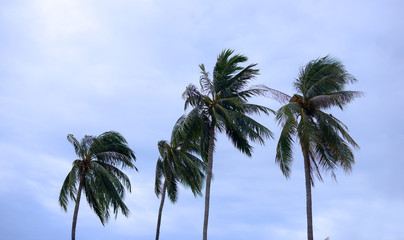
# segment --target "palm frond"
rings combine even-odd
[[[357,145],[349,135],[342,129],[344,131],[344,135],[340,131],[342,127],[337,123],[335,121],[330,124],[326,120],[332,119],[332,117],[322,116],[322,118],[319,118],[319,126],[318,139],[315,143],[323,146],[317,146],[318,156],[320,160],[320,164],[324,167],[325,170],[333,170],[333,166],[336,165],[343,167],[346,172],[350,172],[354,163],[354,156],[352,150],[344,139],[348,139],[349,143],[354,147],[357,147]]]
[[[306,149],[310,149],[309,147],[310,143],[314,141],[315,140],[318,129],[312,117],[305,112],[303,110],[300,116],[300,120],[297,126],[297,132],[300,143],[300,145]]]
[[[235,124],[241,132],[251,140],[254,142],[259,142],[260,144],[264,144],[264,139],[267,138],[273,138],[273,133],[267,128],[250,117],[244,114],[236,113],[233,114]]]
[[[291,169],[291,165],[293,158],[293,146],[294,140],[293,140],[297,133],[297,123],[292,115],[283,119],[282,130],[278,142],[276,149],[276,153],[275,162],[279,164],[282,172],[286,177],[290,176]]]
[[[96,214],[99,218],[102,224],[105,225],[109,218],[108,204],[106,204],[105,194],[100,194],[99,189],[99,185],[97,185],[92,177],[86,176],[83,189],[85,195],[88,203],[90,207]]]
[[[119,169],[116,167],[110,164],[104,162],[98,161],[92,161],[99,164],[100,165],[107,171],[111,174],[123,184],[130,193],[131,191],[131,185],[129,177]]]
[[[363,96],[363,93],[358,91],[338,91],[340,92],[335,92],[324,95],[318,95],[310,99],[310,103],[320,108],[321,109],[326,109],[330,108],[334,106],[338,106],[342,111],[343,107],[352,101],[356,98]]]
[[[249,81],[250,81],[255,78],[258,74],[259,70],[257,69],[252,69],[258,64],[251,64],[246,67],[237,73],[233,76],[229,76],[232,77],[226,81],[227,85],[223,87],[221,92],[223,97],[228,97],[239,94],[241,92],[247,93],[245,90],[247,89]],[[253,92],[257,93],[257,91],[249,91],[250,94],[255,93]]]
[[[155,193],[158,198],[161,195],[162,191],[162,184],[163,172],[162,159],[159,157],[156,164],[155,179]]]
[[[171,135],[171,139],[170,143],[172,147],[181,146],[182,148],[186,148],[190,151],[199,152],[199,148],[195,146],[199,136],[198,131],[200,128],[200,120],[197,116],[201,113],[199,113],[199,108],[190,115],[185,116],[185,115],[181,116],[177,121],[174,126]]]
[[[85,158],[90,151],[91,146],[96,138],[90,135],[85,135],[81,140],[80,144],[83,158]]]
[[[245,101],[254,96],[265,96],[267,95],[267,91],[264,87],[266,86],[262,85],[253,85],[255,86],[251,86],[251,87],[241,91],[234,93],[235,96],[244,100]]]
[[[177,178],[171,175],[170,175],[166,178],[167,188],[167,193],[168,197],[172,203],[175,203],[177,201],[178,197],[178,182]]]
[[[209,73],[205,70],[205,68],[204,64],[200,64],[199,66],[201,70],[200,84],[202,93],[206,95],[207,95],[213,92],[213,87],[212,82],[209,77]]]
[[[95,161],[90,164],[93,172],[94,179],[96,183],[93,188],[97,189],[100,193],[106,196],[106,199],[103,205],[106,206],[105,212],[109,215],[109,210],[108,206],[112,206],[112,208],[116,216],[117,216],[119,209],[124,216],[129,216],[129,210],[125,204],[124,204],[123,200],[125,196],[125,188],[116,176],[112,174],[106,169],[102,165]]]
[[[301,113],[302,110],[300,106],[297,102],[289,102],[289,103],[280,108],[276,113],[275,117],[277,122],[281,125],[283,126],[288,119],[290,118],[294,118],[296,122]]]
[[[204,97],[205,96],[201,93],[200,92],[195,85],[191,84],[189,84],[186,88],[186,89],[182,95],[182,98],[185,99],[184,109],[186,110],[188,107],[190,105],[194,107],[200,106],[203,105]]]
[[[76,184],[77,186],[79,180],[78,171],[78,165],[73,165],[72,169],[71,170],[66,177],[62,186],[59,196],[59,202],[60,206],[65,210],[63,211],[67,211],[67,209],[69,198],[74,201],[77,193],[77,191]]]
[[[265,90],[265,95],[279,102],[279,103],[286,104],[290,101],[292,97],[287,94],[280,91],[276,90],[272,88],[270,88],[264,85],[261,85],[261,88]]]
[[[235,147],[243,153],[250,157],[252,156],[252,147],[249,143],[245,134],[244,133],[246,132],[241,131],[239,127],[235,124],[232,122],[230,117],[228,117],[228,124],[227,121],[224,129],[225,129],[226,134],[232,142]],[[247,131],[244,129],[243,129],[243,130]]]
[[[359,148],[359,146],[354,140],[348,133],[348,129],[346,125],[345,125],[338,119],[330,114],[327,114],[321,111],[316,111],[316,115],[315,115],[319,125],[324,128],[325,126],[328,130],[328,128],[332,128],[333,131],[336,131],[336,134],[340,134],[343,138],[345,140],[355,148]]]
[[[258,114],[263,113],[267,115],[271,114],[269,113],[275,114],[277,113],[273,110],[267,107],[259,105],[253,104],[243,104],[243,112],[246,114]]]
[[[73,135],[74,134],[68,134],[67,139],[73,146],[75,150],[76,155],[80,157],[84,157],[84,154],[81,148],[81,146],[79,142]]]

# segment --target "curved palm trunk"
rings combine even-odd
[[[156,234],[156,240],[159,240],[160,229],[162,213],[164,203],[165,199],[166,189],[166,180],[165,180],[163,185],[162,192],[161,201],[159,209],[157,225]]]
[[[311,181],[310,166],[310,162],[309,153],[305,150],[303,150],[304,160],[305,176],[306,196],[306,203],[307,223],[307,232],[308,240],[313,240],[313,232],[312,213],[312,207],[311,186]]]
[[[84,176],[83,174],[80,178],[79,186],[77,194],[76,202],[75,207],[73,218],[72,226],[71,239],[74,240],[75,240],[75,236],[77,220],[79,208],[79,206],[81,195],[82,190],[84,182]]]
[[[209,131],[210,133],[209,138],[208,155],[208,159],[207,174],[206,178],[205,207],[204,215],[203,236],[203,240],[207,240],[207,236],[208,222],[209,214],[210,194],[210,190],[212,174],[213,163],[213,159],[214,137],[214,125],[212,122],[212,124]]]

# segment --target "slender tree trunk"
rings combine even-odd
[[[156,240],[159,240],[160,229],[162,213],[164,203],[165,199],[166,189],[166,181],[165,179],[162,190],[161,201],[158,214],[157,228],[156,231]]]
[[[304,160],[305,176],[306,196],[306,203],[307,223],[307,232],[308,240],[313,240],[313,233],[312,212],[312,207],[311,184],[310,163],[309,152],[308,154],[307,150],[303,150]]]
[[[84,182],[84,175],[81,175],[80,178],[79,186],[77,194],[77,196],[76,200],[74,213],[73,218],[72,226],[71,239],[74,240],[75,240],[75,236],[77,220],[79,208],[80,200],[83,186]]]
[[[208,159],[207,174],[206,178],[205,207],[204,215],[203,236],[203,240],[207,240],[208,221],[209,215],[210,194],[210,190],[212,174],[213,162],[213,156],[214,144],[215,136],[214,138],[215,130],[213,122],[210,128],[210,130],[208,152]]]

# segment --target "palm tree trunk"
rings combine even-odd
[[[203,231],[203,240],[207,240],[207,236],[208,222],[209,214],[210,194],[210,190],[212,174],[213,162],[213,156],[214,144],[215,136],[214,138],[215,131],[214,124],[212,123],[209,131],[210,135],[209,136],[208,157],[207,176],[206,175],[205,204],[204,220]]]
[[[159,240],[160,229],[162,213],[164,203],[165,199],[166,187],[166,180],[165,180],[163,185],[162,192],[161,201],[159,209],[157,225],[156,234],[156,240]]]
[[[82,190],[84,182],[84,174],[80,176],[79,188],[78,189],[76,201],[74,213],[73,218],[72,226],[71,239],[74,240],[75,240],[75,236],[77,220],[79,208],[79,206],[81,195]]]
[[[305,176],[306,196],[306,203],[307,223],[307,232],[308,240],[313,240],[313,233],[312,212],[312,208],[311,183],[310,164],[310,160],[308,151],[307,150],[303,150],[304,160]]]

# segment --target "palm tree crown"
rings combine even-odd
[[[289,178],[291,170],[291,164],[293,160],[292,147],[296,136],[301,146],[304,159],[306,186],[308,225],[308,239],[313,240],[312,226],[311,199],[311,186],[314,186],[314,174],[322,181],[321,170],[329,171],[335,179],[334,171],[337,167],[341,167],[345,172],[350,172],[354,163],[354,155],[351,147],[358,148],[357,144],[348,133],[348,128],[339,120],[331,114],[326,113],[323,111],[337,105],[341,110],[354,99],[362,95],[361,92],[345,90],[345,86],[356,81],[354,77],[346,71],[345,67],[338,61],[328,56],[314,60],[310,62],[300,71],[299,75],[294,84],[297,93],[291,96],[272,89],[267,88],[272,95],[280,101],[286,103],[276,112],[276,118],[282,129],[279,139],[276,151],[276,160],[285,176]]]
[[[118,167],[126,167],[133,168],[137,170],[133,163],[136,159],[134,153],[128,146],[124,137],[118,133],[110,131],[102,134],[96,137],[92,136],[86,136],[79,142],[71,133],[67,137],[68,141],[73,145],[78,159],[73,162],[73,166],[71,170],[68,174],[61,188],[59,199],[59,203],[66,212],[68,203],[70,199],[76,202],[75,212],[73,218],[72,239],[74,239],[77,216],[81,193],[83,189],[90,206],[98,216],[102,224],[106,222],[110,215],[109,207],[113,207],[113,212],[117,215],[120,209],[123,215],[128,216],[129,210],[123,201],[125,194],[125,189],[131,190],[131,185],[128,176],[121,171]]]
[[[194,132],[198,134],[202,157],[207,163],[207,172],[205,202],[205,213],[204,222],[203,239],[207,240],[207,230],[209,210],[211,176],[212,177],[213,155],[215,140],[215,131],[225,132],[236,148],[250,157],[252,153],[252,147],[247,139],[264,144],[264,138],[272,136],[270,131],[265,127],[247,115],[261,112],[267,114],[273,111],[268,108],[258,105],[247,103],[251,97],[264,94],[266,90],[261,86],[248,87],[249,83],[258,73],[258,69],[255,69],[256,64],[251,64],[246,67],[239,66],[239,64],[246,62],[247,58],[243,55],[233,54],[234,50],[224,50],[219,55],[213,71],[213,78],[211,79],[203,64],[200,65],[201,72],[200,83],[200,91],[195,85],[190,84],[182,95],[185,100],[185,110],[190,106],[193,108],[184,119],[184,123],[181,127],[182,132]]]
[[[209,132],[209,128],[212,126],[220,132],[225,132],[237,149],[251,157],[252,148],[247,139],[264,144],[264,138],[272,136],[269,130],[248,116],[250,114],[257,114],[261,113],[269,114],[272,110],[262,106],[248,103],[248,99],[254,96],[265,94],[265,89],[261,86],[257,85],[252,87],[248,86],[249,82],[258,75],[259,70],[253,68],[258,64],[251,64],[243,68],[238,64],[248,61],[247,57],[240,55],[232,55],[234,50],[224,50],[218,57],[216,64],[213,71],[213,79],[211,80],[202,63],[200,66],[201,71],[200,84],[200,91],[195,85],[190,84],[182,95],[185,100],[185,110],[190,106],[194,108],[188,114],[184,122],[186,129],[199,131],[201,135],[200,142],[202,149],[202,153],[207,159]]]
[[[310,62],[300,71],[299,76],[294,85],[298,92],[292,96],[285,95],[277,99],[289,99],[289,102],[280,108],[276,114],[276,118],[283,128],[278,142],[276,160],[280,165],[281,169],[285,176],[289,176],[291,171],[293,137],[297,136],[303,151],[307,151],[310,162],[311,173],[314,171],[319,179],[322,179],[320,172],[321,169],[331,172],[332,176],[335,176],[334,171],[337,167],[341,167],[348,172],[350,171],[354,162],[354,157],[351,146],[357,148],[358,146],[348,133],[348,128],[339,120],[331,114],[326,113],[323,111],[337,105],[342,111],[344,107],[354,99],[361,96],[361,92],[344,90],[345,86],[356,81],[354,77],[346,71],[344,66],[338,61],[328,56]],[[311,184],[315,184],[312,174],[310,174],[310,180]]]
[[[202,185],[205,177],[204,172],[206,169],[206,164],[194,155],[199,153],[199,149],[187,138],[179,139],[178,131],[180,126],[183,124],[184,117],[181,117],[174,126],[170,143],[164,140],[158,141],[158,148],[160,155],[157,161],[156,167],[155,190],[156,195],[159,196],[162,194],[163,182],[163,177],[166,185],[168,195],[170,200],[174,203],[176,202],[178,195],[178,189],[177,184],[178,182],[191,189],[194,195],[201,195]]]

